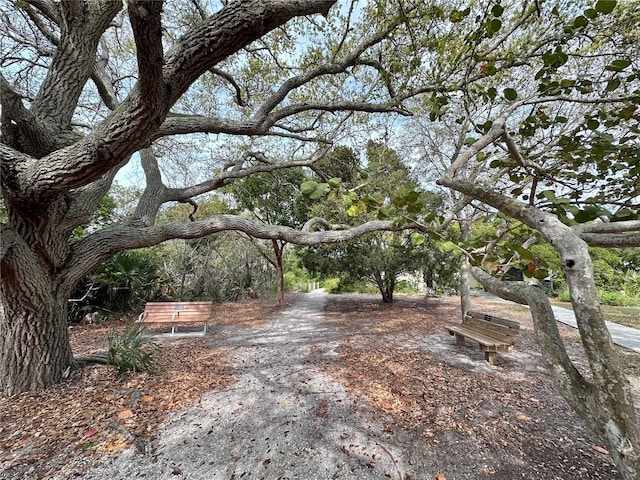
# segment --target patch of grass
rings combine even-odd
[[[634,306],[620,306],[600,305],[605,319],[612,322],[631,327],[640,329],[640,307]],[[566,302],[550,299],[552,304],[571,310],[573,310],[571,302]]]
[[[603,305],[601,306],[605,319],[610,321],[631,327],[640,329],[640,307],[626,306],[613,306]]]

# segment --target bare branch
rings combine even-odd
[[[93,216],[100,203],[109,190],[119,169],[119,168],[111,171],[100,179],[86,186],[76,190],[71,195],[71,204],[63,222],[61,228],[70,232],[76,227],[88,224]]]
[[[366,233],[384,230],[393,231],[413,228],[414,224],[407,224],[400,227],[389,221],[371,221],[346,230],[337,230],[306,232],[284,226],[272,225],[234,215],[218,215],[214,217],[193,222],[180,222],[151,226],[119,225],[107,227],[84,238],[76,243],[73,250],[73,259],[68,262],[69,268],[61,274],[68,281],[77,280],[116,253],[123,250],[152,246],[171,239],[191,239],[226,231],[238,231],[255,238],[280,240],[299,245],[312,245],[320,243],[336,243],[352,239]]]
[[[296,16],[317,13],[326,14],[335,0],[302,0],[292,3],[285,0],[273,0],[266,2],[253,0],[244,2],[233,2],[201,24],[191,29],[167,55],[161,91],[165,86],[170,95],[153,98],[145,95],[141,86],[136,87],[116,110],[88,136],[69,147],[54,152],[43,162],[33,165],[29,181],[32,190],[53,199],[67,190],[91,183],[119,164],[132,153],[150,144],[150,140],[165,119],[170,107],[202,73],[252,41]],[[60,119],[61,126],[68,125],[69,105],[74,105],[81,88],[74,88],[70,93],[61,91],[64,85],[54,74],[58,69],[51,68],[36,100],[40,114],[53,120]],[[83,62],[75,79],[80,86],[84,85],[82,71],[85,66],[87,80],[93,67],[97,42],[106,18],[111,19],[121,6],[115,2],[104,2],[111,10],[89,25],[97,29],[91,33],[89,42],[62,41],[57,57],[68,59],[80,54]],[[153,12],[155,3],[142,1],[135,3]],[[153,89],[154,72],[148,76],[150,80],[149,88]],[[134,15],[134,21],[142,17],[142,11]],[[90,65],[84,61],[90,52]],[[40,173],[47,177],[38,181]],[[145,22],[140,19],[139,31]],[[140,32],[139,40],[144,38],[144,32]],[[55,104],[64,100],[64,106]],[[48,95],[55,99],[48,102]],[[74,51],[81,46],[82,52]]]
[[[615,234],[611,233],[603,234],[597,233],[579,233],[578,236],[590,246],[596,247],[621,248],[640,247],[640,232],[630,233],[623,233]]]
[[[95,85],[102,100],[109,109],[114,110],[118,105],[118,101],[113,84],[107,73],[106,68],[108,61],[108,48],[103,45],[102,50],[102,54],[97,57],[91,74],[91,78]]]
[[[629,220],[631,221],[609,222],[602,222],[577,225],[571,228],[579,235],[588,233],[601,234],[635,232],[640,231],[640,220]]]
[[[146,180],[146,187],[137,205],[132,218],[131,223],[135,225],[148,226],[154,223],[161,206],[169,200],[168,189],[162,181],[161,173],[155,156],[152,149],[148,148],[140,151],[141,162]],[[189,196],[182,199],[175,200],[188,200]]]
[[[29,0],[28,3],[42,13],[46,17],[51,21],[59,25],[61,24],[62,20],[61,13],[58,5],[54,1],[48,0]]]
[[[293,3],[285,0],[274,0],[267,2],[256,0],[252,2],[231,2],[220,11],[189,31],[168,54],[165,71],[165,79],[171,87],[171,103],[175,102],[186,90],[192,82],[213,66],[245,46],[294,17],[319,13],[326,16],[336,0],[301,0]]]
[[[252,167],[244,168],[238,168],[234,167],[232,170],[223,172],[211,179],[196,185],[184,188],[180,188],[168,189],[165,201],[182,201],[195,196],[210,192],[227,185],[239,179],[253,175],[257,173],[270,172],[282,169],[301,167],[310,167],[315,161],[315,159],[307,160],[257,165]]]
[[[284,136],[308,140],[309,138],[269,131],[270,128],[275,126],[278,121],[291,116],[309,111],[346,112],[395,113],[405,116],[412,115],[406,110],[396,105],[343,101],[341,102],[308,102],[290,105],[274,112],[266,117],[259,117],[257,113],[252,120],[241,121],[211,117],[190,116],[168,117],[154,134],[152,138],[154,140],[166,136],[198,132],[205,133],[239,135],[265,135]]]
[[[255,116],[257,119],[270,117],[271,112],[286,98],[288,94],[297,88],[308,83],[312,80],[321,76],[335,74],[344,72],[348,68],[355,65],[360,55],[369,48],[381,42],[397,26],[397,22],[391,22],[385,31],[378,33],[367,38],[359,45],[351,50],[350,54],[340,61],[321,65],[302,74],[289,79],[282,84],[276,93],[266,100],[258,111]]]
[[[236,93],[236,103],[240,106],[244,107],[246,104],[242,97],[242,92],[240,87],[233,77],[229,74],[218,68],[213,67],[208,70],[213,74],[222,77],[230,83],[234,89]]]

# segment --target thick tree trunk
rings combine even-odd
[[[471,308],[470,291],[470,284],[469,280],[470,272],[470,266],[469,259],[463,255],[460,262],[460,289],[461,311],[461,315],[462,319]]]
[[[375,280],[382,297],[383,303],[392,303],[395,286],[395,276],[391,275],[383,275],[379,273],[375,273]]]
[[[275,263],[276,271],[278,279],[278,304],[283,306],[284,302],[284,293],[285,287],[284,282],[283,259],[284,248],[286,244],[284,243],[280,243],[276,240],[272,240],[272,242],[275,258]]]
[[[0,258],[0,391],[9,395],[43,388],[60,381],[73,360],[68,334],[67,301],[77,281],[63,275],[66,260],[70,257],[70,247],[67,241],[70,231],[60,220],[67,210],[66,202],[50,202],[45,208],[11,202],[8,214],[14,228],[5,225],[2,231],[3,254]],[[74,265],[79,266],[83,262],[77,261]]]
[[[58,382],[63,378],[65,371],[74,363],[68,336],[66,298],[55,298],[54,287],[47,277],[31,277],[27,279],[29,289],[20,288],[14,288],[18,284],[3,276],[0,292],[0,390],[7,395],[40,389]]]
[[[429,270],[423,272],[423,279],[427,288],[433,290],[434,288],[433,271]]]

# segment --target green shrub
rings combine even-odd
[[[317,281],[311,277],[307,275],[300,276],[293,272],[287,272],[283,275],[285,286],[285,291],[296,291],[306,293],[309,291],[310,284],[314,283]]]
[[[395,292],[398,293],[410,294],[417,293],[417,289],[413,282],[409,282],[405,280],[402,280],[396,283]]]
[[[147,338],[145,338],[141,335],[143,327],[139,324],[135,324],[121,334],[114,331],[109,338],[109,347],[107,357],[108,364],[115,366],[119,378],[123,377],[126,373],[130,372],[151,371],[155,369],[156,363],[155,355],[158,345]]]
[[[557,295],[558,300],[565,302],[570,302],[570,297],[568,289],[564,288],[560,290],[559,290]]]
[[[342,291],[348,292],[352,292],[366,294],[375,294],[379,293],[377,286],[360,280],[352,282],[350,285],[344,287]]]
[[[640,298],[611,291],[601,291],[600,294],[600,302],[605,305],[616,306],[640,306]]]
[[[323,283],[323,288],[329,293],[339,293],[340,287],[340,279],[338,278],[332,278],[325,280]]]

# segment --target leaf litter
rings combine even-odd
[[[513,354],[498,355],[498,368],[487,367],[478,346],[455,347],[443,327],[459,320],[458,298],[426,299],[400,296],[393,305],[382,304],[374,295],[331,295],[325,312],[327,322],[343,334],[335,355],[328,357],[322,344],[309,347],[317,367],[342,382],[355,400],[368,403],[377,410],[388,431],[413,440],[407,451],[419,445],[442,466],[431,473],[431,478],[480,479],[484,478],[615,479],[619,477],[603,449],[557,393],[541,364],[541,357],[533,339],[532,327],[527,310],[482,299],[474,300],[475,308],[521,322],[524,330]],[[152,445],[155,433],[171,412],[196,404],[205,392],[228,388],[234,381],[228,350],[210,345],[201,338],[189,338],[163,343],[160,348],[161,368],[156,374],[138,373],[119,381],[110,367],[99,365],[77,371],[66,381],[47,390],[10,397],[0,395],[0,479],[27,478],[49,478],[54,471],[61,478],[76,478],[106,455],[115,455],[138,440]],[[218,322],[243,328],[264,322],[279,311],[270,298],[216,307]],[[78,356],[104,350],[111,327],[100,325],[83,325],[70,328],[74,351]],[[574,359],[581,361],[577,334],[572,328],[560,326]],[[328,414],[327,401],[319,399],[315,416],[324,420]],[[629,369],[635,393],[638,397],[638,370]],[[629,365],[638,363],[638,355],[622,352]],[[120,321],[119,326],[132,322],[133,317]]]

